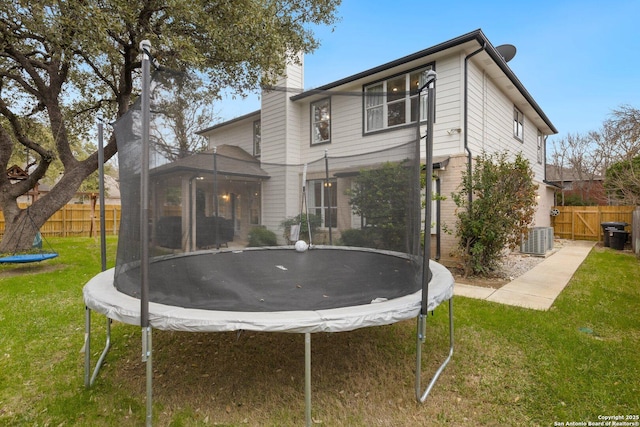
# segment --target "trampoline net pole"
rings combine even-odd
[[[427,100],[428,104],[427,111],[427,133],[425,141],[426,160],[425,161],[425,186],[425,214],[424,237],[423,277],[421,315],[427,315],[429,272],[429,267],[431,252],[431,225],[432,211],[431,207],[432,191],[433,159],[433,139],[435,115],[435,90],[434,86],[437,76],[435,72],[431,70],[427,75]]]
[[[140,232],[141,247],[140,258],[140,281],[141,289],[140,293],[141,309],[142,349],[142,361],[146,363],[146,426],[152,426],[152,352],[151,329],[149,325],[149,232],[148,224],[149,214],[149,177],[150,155],[149,151],[150,127],[150,54],[151,46],[149,40],[143,40],[140,44],[140,48],[143,54],[142,67],[142,84],[141,105],[142,127],[142,146],[140,174],[140,195],[141,199]]]

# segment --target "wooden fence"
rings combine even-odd
[[[559,210],[559,215],[552,217],[552,222],[551,224],[554,228],[554,234],[560,238],[575,240],[603,240],[603,232],[601,223],[606,222],[624,222],[628,224],[627,231],[631,231],[631,226],[633,219],[633,211],[637,208],[633,206],[558,206],[553,208]]]
[[[554,234],[560,238],[575,240],[603,240],[601,222],[625,222],[629,224],[626,231],[631,231],[635,206],[570,206],[566,207],[558,206],[559,215],[552,217],[552,225],[554,229]],[[87,204],[68,204],[56,213],[41,227],[40,231],[44,236],[73,237],[98,235],[100,229],[99,206],[93,207]],[[121,205],[105,205],[105,233],[117,235],[120,225]],[[0,236],[4,235],[5,227],[4,214],[0,210]]]
[[[100,214],[99,205],[93,206],[86,204],[67,204],[60,210],[50,217],[40,230],[43,236],[48,237],[53,236],[64,237],[97,236],[100,230]],[[120,227],[121,205],[105,205],[105,233],[116,235]],[[5,231],[5,220],[2,211],[0,211],[0,236],[3,236]],[[20,205],[24,208],[26,205]]]

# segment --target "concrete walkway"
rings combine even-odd
[[[456,283],[454,287],[454,294],[462,296],[490,301],[510,305],[540,310],[548,310],[596,243],[592,241],[568,241],[564,246],[527,272],[498,289],[485,288]]]

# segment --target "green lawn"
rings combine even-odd
[[[414,400],[415,321],[409,321],[383,327],[368,328],[346,333],[313,335],[313,418],[319,425],[370,426],[440,425],[455,426],[551,425],[563,423],[599,421],[599,416],[637,416],[640,412],[640,262],[628,253],[595,247],[549,312],[541,312],[459,297],[454,299],[456,349],[454,357],[424,405]],[[84,389],[84,308],[81,288],[101,268],[98,240],[86,238],[49,239],[61,256],[51,261],[21,266],[0,266],[0,425],[17,426],[78,425],[82,426],[143,425],[145,413],[145,368],[140,359],[140,327],[113,323],[113,347],[93,388]],[[304,337],[298,334],[242,333],[197,334],[154,331],[154,419],[157,425],[185,426],[224,425],[304,425]],[[447,349],[447,310],[442,306],[428,319],[429,346],[425,348],[425,373],[434,368]],[[95,364],[104,340],[104,317],[94,313],[92,359]],[[109,259],[112,264],[117,240],[109,239]]]

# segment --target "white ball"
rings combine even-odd
[[[305,252],[308,248],[308,244],[303,240],[299,240],[295,243],[295,247],[296,251],[301,252]]]

